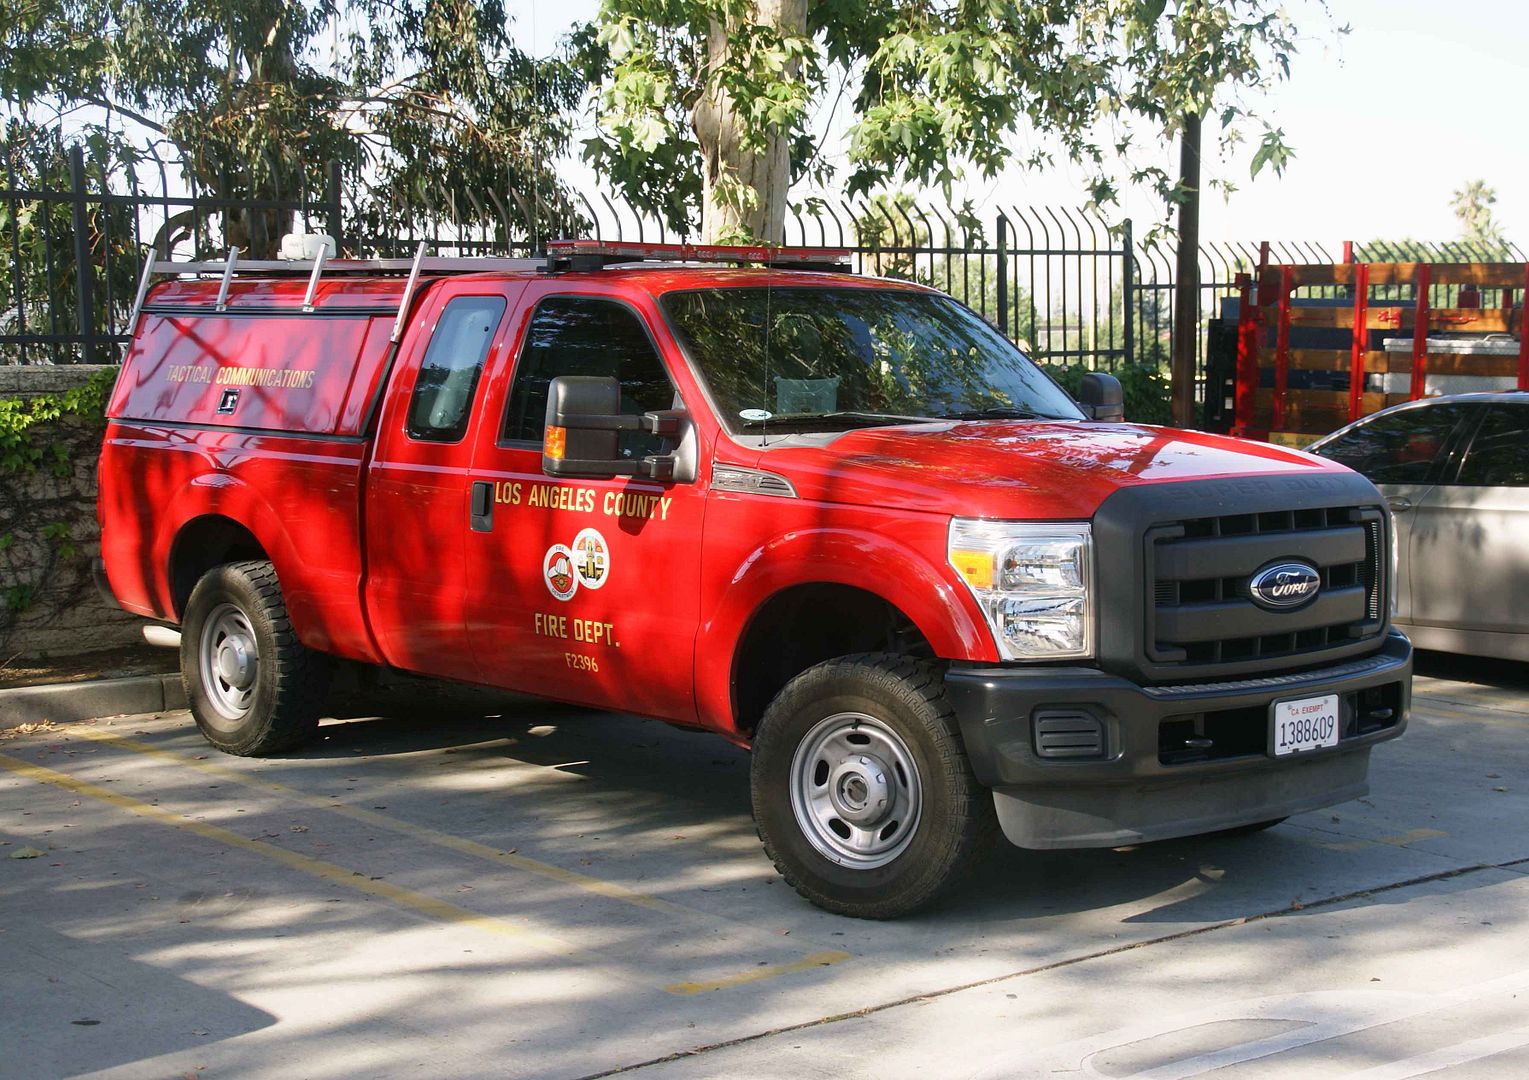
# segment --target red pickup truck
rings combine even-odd
[[[333,665],[347,661],[481,684],[708,729],[752,750],[752,800],[759,833],[778,869],[807,899],[837,913],[888,918],[925,905],[967,869],[998,830],[1024,849],[1100,847],[1264,826],[1366,793],[1370,748],[1403,732],[1410,698],[1411,645],[1390,626],[1393,545],[1385,503],[1366,479],[1322,459],[1264,444],[1122,423],[1118,382],[1091,375],[1077,403],[971,310],[930,288],[839,273],[831,253],[647,248],[570,242],[541,261],[432,260],[166,264],[146,266],[132,343],[111,403],[99,474],[104,579],[124,609],[181,625],[181,664],[194,718],[212,745],[238,755],[286,750],[315,732]]]

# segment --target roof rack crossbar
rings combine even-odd
[[[426,255],[427,242],[421,239],[401,299],[390,340],[395,346],[402,337],[411,300],[417,284]]]
[[[227,309],[227,301],[229,289],[236,267],[239,250],[238,246],[231,246],[228,251],[227,259],[224,268],[215,306],[215,310],[222,312]]]
[[[313,268],[308,283],[303,302],[302,309],[305,313],[315,311],[316,292],[327,260],[327,246],[321,245],[317,250],[313,263]]]
[[[136,334],[138,324],[149,288],[156,271],[156,252],[152,247],[146,258],[144,268],[140,278],[128,326],[128,334]]]

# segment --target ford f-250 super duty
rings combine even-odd
[[[145,268],[131,345],[111,403],[99,474],[104,578],[124,609],[180,625],[184,682],[196,721],[213,746],[241,755],[291,748],[315,731],[336,660],[489,685],[711,730],[751,749],[753,810],[768,856],[804,897],[834,912],[884,918],[919,908],[956,879],[998,831],[1024,849],[1099,847],[1267,825],[1366,793],[1371,747],[1402,732],[1410,699],[1411,645],[1389,625],[1392,546],[1386,505],[1367,480],[1333,463],[1270,445],[1120,422],[1119,383],[1091,375],[1076,403],[988,324],[951,298],[918,285],[813,268],[825,254],[774,249],[663,249],[570,241],[541,262],[425,259],[391,262],[153,264]]]

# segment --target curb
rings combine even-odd
[[[184,708],[187,703],[179,674],[141,676],[43,685],[0,690],[0,729],[45,721],[66,723],[114,715],[148,713]]]

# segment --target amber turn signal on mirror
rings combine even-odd
[[[566,445],[567,431],[565,427],[548,425],[545,429],[543,455],[548,458],[560,460],[564,458]]]

